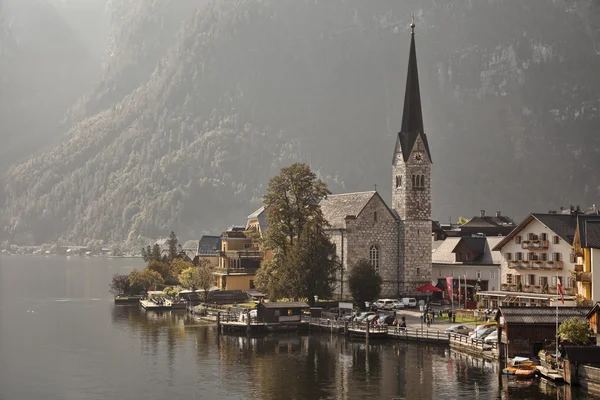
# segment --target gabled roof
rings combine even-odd
[[[197,251],[197,255],[202,256],[216,256],[216,251],[221,249],[221,238],[218,236],[210,236],[206,235],[201,238],[199,242]]]
[[[264,303],[259,303],[259,306],[262,306],[269,309],[280,308],[309,308],[308,304],[304,302],[266,302]]]
[[[328,222],[330,226],[330,229],[342,229],[346,227],[345,217],[357,217],[373,197],[378,196],[385,205],[385,203],[376,191],[368,191],[366,192],[347,193],[341,194],[329,195],[320,202],[320,206],[324,217]],[[396,218],[394,214],[390,211],[390,213]]]
[[[585,363],[592,363],[596,364],[600,359],[600,346],[563,346],[564,353],[563,358],[572,362]]]
[[[500,265],[502,262],[502,256],[500,252],[491,250],[502,237],[448,237],[439,244],[434,242],[432,256],[432,263],[449,264],[480,265]],[[457,262],[454,251],[456,246],[462,241],[475,253],[480,255],[476,260],[465,262]]]
[[[600,312],[600,303],[598,302],[596,302],[594,306],[590,309],[586,315],[586,319],[590,319],[593,314],[596,313]]]
[[[557,235],[570,244],[573,243],[577,222],[577,215],[573,214],[545,214],[535,213],[528,216],[499,243],[495,246],[493,250],[500,251],[502,247],[508,243],[533,221],[537,220],[548,228]]]
[[[579,215],[577,219],[577,225],[578,229],[580,244],[582,248],[600,248],[600,217],[596,215]]]
[[[412,25],[413,30],[411,37],[405,95],[401,130],[398,135],[398,139],[403,155],[404,162],[408,159],[417,139],[420,135],[430,163],[432,160],[427,138],[424,132],[420,91],[414,34],[414,25]]]
[[[559,324],[572,317],[577,317],[584,319],[588,310],[587,308],[577,307],[520,307],[516,306],[506,307],[501,306],[496,317],[498,321],[499,316],[503,316],[506,322],[510,324],[556,324],[557,314]]]
[[[265,206],[263,206],[248,216],[247,219],[246,229],[247,229],[250,221],[255,219],[259,222],[260,231],[263,233],[267,230],[268,226],[266,219],[267,212]]]
[[[508,227],[516,228],[516,224],[511,218],[503,216],[488,216],[480,217],[482,216],[477,216],[472,218],[466,223],[461,225],[461,229],[468,228],[485,228]]]

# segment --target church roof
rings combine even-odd
[[[329,195],[319,203],[324,217],[329,223],[331,228],[336,229],[345,228],[345,218],[348,216],[358,216],[363,209],[372,198],[376,195],[377,191],[369,191],[365,192],[347,193],[341,194]]]
[[[411,26],[412,30],[407,77],[401,130],[397,137],[400,144],[404,160],[407,161],[418,137],[421,136],[422,141],[430,161],[432,160],[427,138],[424,132],[420,91],[416,53],[414,34],[414,22]]]

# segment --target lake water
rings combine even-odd
[[[217,335],[215,326],[202,323],[184,312],[162,313],[146,313],[137,306],[114,306],[108,287],[112,275],[144,267],[142,259],[117,259],[74,257],[6,257],[0,257],[0,400],[27,399],[116,399],[120,400],[139,399],[408,399],[566,399],[587,398],[566,386],[557,388],[542,380],[521,383],[503,378],[497,365],[450,351],[444,347],[388,342],[366,344],[329,334],[299,336],[288,334],[252,338]]]

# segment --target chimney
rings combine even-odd
[[[496,211],[496,217],[501,217],[502,215],[501,216],[501,211]]]
[[[480,210],[480,217],[485,217],[486,215],[485,210]]]

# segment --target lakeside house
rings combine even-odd
[[[500,306],[499,311],[496,315],[496,320],[502,332],[501,349],[501,354],[505,354],[510,358],[517,356],[531,357],[536,356],[541,349],[552,349],[555,344],[557,319],[559,325],[566,320],[573,317],[585,319],[589,309],[581,307],[543,307]]]

